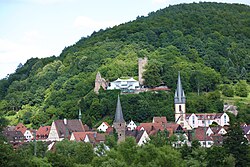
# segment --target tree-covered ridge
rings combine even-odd
[[[97,32],[88,37],[84,37],[75,44],[64,49],[59,57],[52,57],[40,59],[34,58],[29,60],[13,74],[0,81],[0,110],[12,119],[30,123],[35,127],[45,123],[50,124],[52,120],[65,117],[70,118],[76,118],[78,109],[81,108],[83,112],[83,120],[90,125],[95,124],[103,117],[107,116],[108,121],[113,118],[117,92],[102,91],[98,96],[93,91],[95,76],[98,70],[106,80],[112,81],[118,77],[129,76],[134,77],[138,76],[137,57],[148,57],[149,61],[144,77],[148,86],[156,86],[164,82],[172,91],[172,92],[156,94],[147,93],[136,95],[127,95],[121,98],[125,112],[125,120],[132,119],[136,121],[142,121],[151,120],[152,115],[166,115],[170,121],[173,116],[173,92],[176,86],[177,71],[180,71],[185,92],[201,92],[201,98],[190,96],[187,111],[198,112],[222,112],[222,104],[217,93],[210,99],[205,97],[210,96],[202,93],[216,90],[219,84],[234,84],[241,80],[250,81],[250,7],[246,5],[214,3],[193,3],[172,6],[150,13],[148,17],[138,17],[136,20]],[[198,103],[200,107],[205,102],[205,108],[197,108]],[[209,101],[217,99],[216,105]]]

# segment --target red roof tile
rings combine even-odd
[[[49,134],[51,127],[52,126],[42,126],[37,130],[36,134],[37,138],[47,138]]]
[[[166,117],[153,117],[153,123],[163,123],[163,124],[167,123],[167,121]]]
[[[23,135],[27,129],[22,123],[18,123],[18,124],[15,129],[17,131],[21,131]]]

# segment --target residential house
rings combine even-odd
[[[19,124],[15,127],[15,131],[20,131],[24,136],[26,141],[31,141],[33,139],[34,131],[34,130],[29,129],[25,127],[22,123],[17,123]]]
[[[166,124],[167,122],[167,121],[166,117],[153,117],[153,119],[152,123],[157,123]]]
[[[212,147],[210,146],[215,145],[219,146],[223,144],[223,135],[225,135],[227,133],[225,128],[220,126],[215,126],[217,127],[199,127],[195,129],[194,130],[194,139],[198,140],[200,143],[202,147]]]
[[[130,130],[126,131],[126,137],[134,137],[136,141],[136,142],[139,146],[143,145],[149,141],[150,139],[146,131],[144,130]]]
[[[70,138],[71,134],[74,132],[85,132],[84,126],[83,125],[80,119],[76,119],[70,120],[65,119],[63,120],[59,120],[53,121],[51,127],[47,140],[50,141],[60,141],[66,138]]]
[[[49,135],[49,134],[51,127],[52,126],[40,126],[36,133],[36,140],[45,141],[46,141]]]
[[[73,141],[77,141],[88,142],[94,145],[98,144],[99,143],[104,143],[105,141],[105,134],[101,133],[93,132],[88,131],[90,132],[73,132],[71,135],[70,140]]]
[[[102,122],[100,126],[97,128],[99,131],[106,132],[106,130],[111,126],[106,122]]]
[[[236,117],[238,114],[237,106],[226,104],[224,104],[223,112],[224,111],[225,112],[229,112],[235,115]]]
[[[112,82],[108,83],[108,85],[107,90],[111,90],[118,89],[124,91],[129,90],[133,90],[140,89],[140,86],[138,81],[133,78],[126,79],[122,79],[118,78],[118,79]]]
[[[193,114],[186,114],[186,120],[188,123],[192,128],[203,127],[208,127],[213,123],[215,123],[219,125],[220,126],[225,126],[229,125],[229,116],[225,113],[204,113],[200,114],[196,113],[191,113]]]
[[[128,123],[127,128],[127,130],[135,130],[137,126],[133,120],[132,120]]]
[[[24,142],[25,138],[21,131],[17,131],[12,129],[5,128],[3,132],[3,136],[7,139],[8,142],[12,144]]]
[[[241,126],[241,127],[243,130],[244,136],[248,141],[249,144],[250,142],[250,125],[244,125],[246,126]]]
[[[208,128],[206,127],[200,127],[195,129],[195,133],[194,138],[199,141],[201,146],[204,147],[210,147],[212,146],[214,142],[213,143],[213,138],[210,136],[209,136],[207,132]]]

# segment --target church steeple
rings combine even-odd
[[[185,104],[186,100],[185,96],[184,91],[182,88],[181,80],[180,76],[180,72],[178,72],[178,75],[177,88],[175,92],[175,95],[174,100],[175,104]]]
[[[125,122],[123,116],[122,109],[120,101],[120,98],[118,94],[118,97],[116,109],[115,117],[114,122],[120,123],[124,123]]]
[[[118,94],[118,96],[116,109],[115,118],[113,124],[113,126],[117,133],[118,137],[118,143],[119,143],[125,140],[125,134],[126,126],[126,122],[124,120],[123,116],[122,109],[120,101],[120,98]]]

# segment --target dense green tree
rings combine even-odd
[[[162,81],[160,75],[161,77],[161,65],[158,61],[154,60],[152,60],[151,59],[150,64],[147,65],[146,70],[143,74],[143,77],[145,81],[144,82],[145,85],[151,87],[155,87],[160,85]]]
[[[225,84],[224,86],[223,84],[222,90],[222,94],[228,97],[233,97],[234,95],[234,89],[232,85],[229,85]]]
[[[238,83],[234,86],[235,92],[236,95],[242,97],[247,97],[248,96],[248,92],[249,92],[247,87],[248,85],[245,80],[239,80],[241,81],[237,82]]]
[[[227,153],[232,154],[236,161],[236,166],[238,167],[249,166],[250,158],[249,148],[247,140],[244,136],[242,128],[241,128],[239,123],[233,123],[235,124],[230,124],[230,126],[225,136],[226,138],[223,143],[223,147],[226,149]]]

